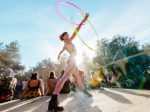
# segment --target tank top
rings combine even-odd
[[[31,87],[30,84],[31,79],[28,84],[28,87],[29,91],[32,90],[38,90],[39,89],[40,81],[38,79],[38,83],[37,86]]]
[[[69,53],[70,55],[75,56],[77,54],[76,51],[75,47],[73,43],[69,44],[65,44],[65,46],[64,46]]]
[[[39,88],[40,84],[40,83],[39,79],[38,82],[37,86],[31,87],[30,84],[31,79],[28,83],[28,87],[27,98],[34,98],[40,96]]]

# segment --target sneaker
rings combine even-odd
[[[92,94],[86,90],[83,90],[83,93],[89,97],[92,97]]]

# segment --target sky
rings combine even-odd
[[[67,22],[60,17],[58,15],[54,8],[56,4],[57,0],[0,0],[0,41],[7,43],[17,40],[20,44],[21,60],[22,64],[28,68],[34,66],[39,62],[44,59],[51,58],[55,62],[57,62],[57,56],[59,52],[63,47],[63,43],[58,38],[61,33],[65,31],[69,32],[70,36],[73,33],[74,29],[78,25],[73,25]],[[65,0],[72,3],[73,3],[89,14],[89,19],[96,30],[98,34],[100,39],[106,37],[111,39],[114,35],[118,35],[129,36],[133,37],[142,44],[145,43],[150,42],[150,10],[150,0]],[[81,23],[82,17],[79,10],[69,5],[62,3],[59,4],[59,9],[64,16],[68,19],[77,23]],[[81,37],[91,48],[95,48],[97,39],[96,35],[91,27],[88,22],[84,25],[83,25],[79,33]],[[79,60],[84,51],[89,57],[94,57],[94,52],[89,49],[80,41],[78,37],[72,42],[75,44],[78,54]]]

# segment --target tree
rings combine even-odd
[[[23,70],[25,67],[22,65],[21,64],[20,59],[21,61],[20,51],[20,47],[17,41],[14,41],[8,44],[4,44],[3,42],[0,42],[0,68],[4,67],[2,68],[9,67],[13,69],[13,70],[17,72],[18,71]]]
[[[17,41],[12,41],[14,42],[9,43],[11,44],[5,45],[5,49],[7,53],[8,51],[11,55],[11,58],[15,61],[20,61],[21,58],[20,53],[20,47]]]
[[[96,57],[94,57],[93,61],[99,63],[101,65],[105,65],[114,61],[120,60],[121,59],[132,55],[140,52],[139,48],[139,44],[138,42],[134,40],[135,39],[131,37],[116,35],[118,36],[114,36],[112,40],[105,38],[102,39],[98,41],[97,42]]]

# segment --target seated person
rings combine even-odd
[[[51,95],[52,94],[54,90],[58,80],[57,77],[56,77],[54,72],[50,72],[50,76],[49,77],[46,81],[46,95]]]
[[[100,84],[100,80],[99,82],[100,79],[98,75],[97,76],[96,72],[92,71],[90,71],[91,76],[89,82],[89,84],[90,88],[95,89],[95,88],[99,88]]]
[[[60,92],[61,93],[70,93],[71,89],[70,85],[71,87],[71,81],[68,79],[65,83]],[[65,71],[63,70],[61,73],[60,79],[62,77]]]
[[[101,67],[98,73],[98,75],[101,79],[100,83],[100,87],[106,86],[104,87],[109,87],[109,83],[107,79],[107,77],[104,71],[104,67]]]
[[[43,92],[42,83],[41,79],[38,78],[38,73],[33,73],[30,80],[26,83],[25,88],[22,95],[22,98],[34,98],[39,96],[43,96]]]
[[[9,68],[5,69],[4,74],[5,72],[5,74],[3,78],[1,78],[0,85],[0,102],[11,100],[13,99],[15,88],[16,88],[17,80],[14,76],[15,74],[12,69]]]

